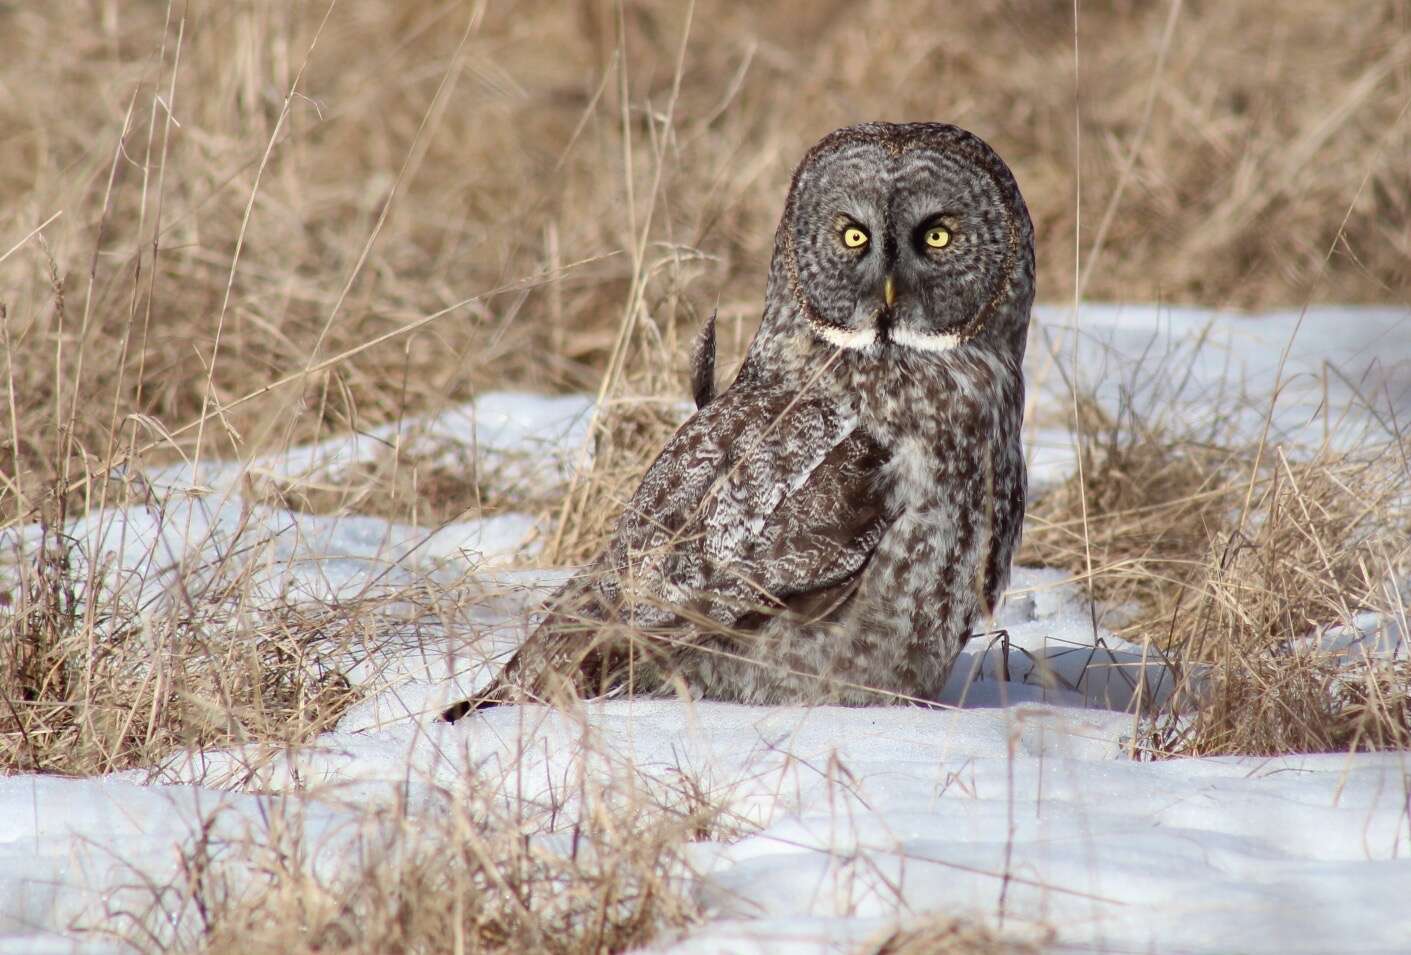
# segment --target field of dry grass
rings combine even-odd
[[[239,459],[396,420],[497,389],[596,393],[602,400],[594,473],[564,500],[500,501],[473,478],[392,450],[339,487],[262,487],[271,500],[305,510],[374,514],[422,525],[514,507],[554,515],[546,561],[571,564],[599,547],[623,491],[674,424],[661,400],[685,397],[685,353],[702,320],[718,310],[723,371],[739,359],[756,320],[773,233],[793,163],[825,131],[861,119],[947,120],[981,133],[1012,164],[1038,228],[1041,300],[1153,301],[1254,309],[1334,302],[1411,304],[1411,1],[1078,2],[1020,0],[952,4],[629,0],[284,4],[252,0],[213,4],[86,2],[0,6],[0,524],[54,527],[101,506],[141,502],[144,464]],[[1378,582],[1407,559],[1406,442],[1312,461],[1283,461],[1265,447],[1217,446],[1171,430],[1128,428],[1083,411],[1083,474],[1036,505],[1023,559],[1068,568],[1102,598],[1138,607],[1127,636],[1216,666],[1214,702],[1195,722],[1153,726],[1147,749],[1157,755],[1409,746],[1408,674],[1378,670],[1354,685],[1279,649],[1292,637],[1378,605]],[[310,656],[311,634],[353,651],[387,620],[385,606],[293,607],[248,632],[222,610],[238,575],[191,596],[186,614],[159,624],[161,638],[113,624],[125,609],[85,604],[56,545],[26,562],[19,585],[0,592],[7,643],[0,665],[0,769],[88,773],[153,764],[173,750],[255,739],[293,746],[332,724],[357,696],[337,668]],[[417,857],[366,880],[358,939],[303,938],[298,945],[411,951],[473,924],[472,952],[557,943],[559,951],[616,951],[693,917],[672,882],[671,848],[714,820],[705,806],[648,814],[654,857],[619,854],[620,869],[545,873],[482,817],[457,821],[460,855]],[[492,887],[509,871],[529,886],[572,880],[604,914],[598,935],[561,934],[581,914],[496,901],[475,912],[411,910],[403,897],[450,883]],[[244,944],[252,925],[337,922],[337,901],[297,891],[292,874],[249,908],[228,908],[195,943],[216,952]],[[954,926],[955,952],[1006,950],[980,930]],[[901,929],[868,952],[932,951]],[[441,595],[417,596],[417,613],[435,617]]]
[[[180,454],[231,457],[366,425],[498,387],[598,391],[607,372],[623,394],[681,393],[680,354],[703,316],[720,307],[724,357],[737,356],[756,318],[772,236],[791,165],[823,131],[860,119],[943,118],[979,131],[1012,163],[1038,225],[1041,299],[1069,301],[1078,282],[1085,298],[1261,308],[1310,302],[1406,302],[1411,290],[1411,135],[1403,110],[1411,94],[1411,11],[1399,0],[1238,4],[1080,3],[1076,48],[1071,4],[1001,0],[929,8],[923,4],[584,3],[176,4],[95,2],[0,8],[5,95],[0,108],[0,290],[7,385],[0,513],[7,522],[52,508],[55,480],[70,490],[69,511],[121,492],[94,482],[113,461]],[[447,509],[466,504],[473,490],[449,483]]]

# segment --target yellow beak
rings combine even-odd
[[[896,298],[894,278],[888,274],[884,282],[884,296],[885,304],[889,307],[894,304]]]

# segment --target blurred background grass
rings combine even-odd
[[[719,307],[723,366],[739,355],[757,317],[774,230],[793,164],[820,134],[856,120],[949,120],[986,137],[1013,166],[1038,226],[1041,300],[1142,300],[1257,309],[1317,302],[1411,302],[1411,1],[1245,0],[1239,3],[1081,0],[1014,0],[962,3],[601,0],[578,2],[182,3],[93,1],[0,5],[0,288],[7,393],[0,417],[0,518],[90,507],[101,493],[88,479],[144,447],[157,454],[243,456],[509,387],[685,396],[682,355],[701,319]]]

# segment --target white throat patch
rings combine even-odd
[[[963,343],[963,339],[953,333],[937,332],[924,332],[906,328],[891,329],[890,338],[891,343],[901,347],[932,353],[943,353],[951,350]],[[843,328],[821,322],[810,322],[811,328],[821,339],[837,348],[848,350],[866,350],[878,344],[878,333],[875,326],[853,329]]]
[[[891,341],[897,345],[922,351],[936,353],[946,352],[962,344],[963,340],[955,334],[942,332],[924,332],[906,328],[896,328],[891,330]]]
[[[878,337],[875,326],[853,329],[843,328],[821,322],[810,322],[811,328],[826,342],[840,349],[855,350],[864,350],[875,345]]]

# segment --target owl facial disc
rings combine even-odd
[[[1031,258],[1019,254],[1032,243],[1032,228],[1010,171],[986,144],[962,130],[937,124],[863,124],[826,136],[805,158],[796,173],[780,231],[783,272],[794,307],[794,329],[806,324],[807,333],[833,347],[877,355],[890,348],[936,354],[950,351],[980,335],[1012,335],[1013,316],[996,309],[1031,267]]]

